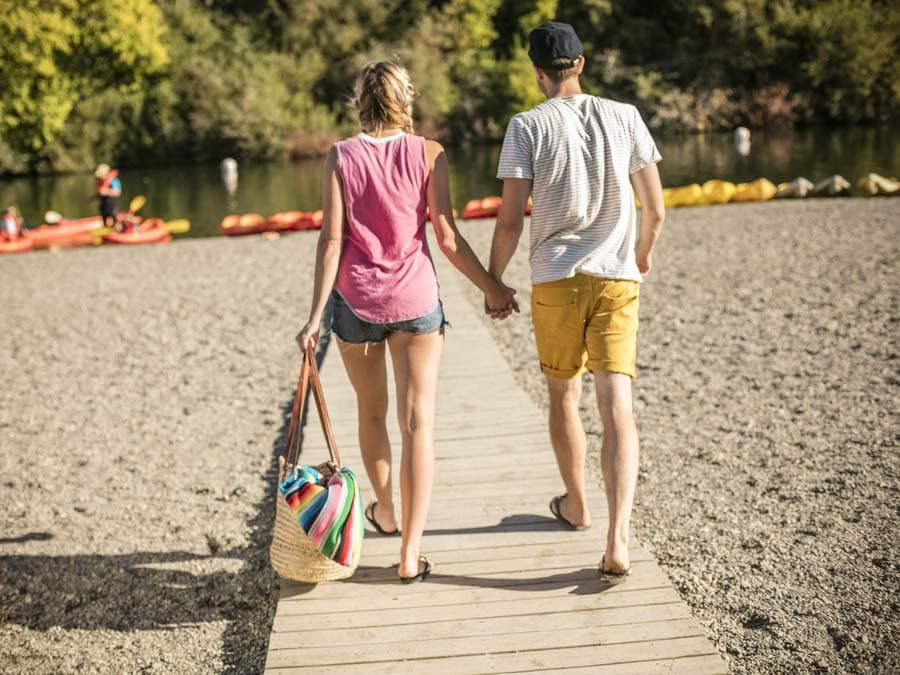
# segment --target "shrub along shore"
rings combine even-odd
[[[650,6],[627,0],[358,0],[351,2],[300,0],[225,0],[202,3],[196,0],[93,0],[21,0],[13,11],[0,15],[0,91],[0,175],[81,171],[103,160],[127,167],[179,161],[211,161],[229,155],[243,159],[317,155],[356,124],[347,104],[354,73],[363,62],[387,57],[406,63],[418,88],[417,123],[422,133],[457,142],[498,140],[511,114],[541,101],[526,54],[527,31],[549,17],[573,23],[583,38],[587,59],[584,81],[586,91],[635,103],[654,130],[686,132],[726,128],[786,126],[816,121],[845,123],[885,121],[900,102],[900,75],[895,63],[894,40],[900,29],[900,12],[895,4],[880,0],[809,2],[785,0],[751,4],[720,0],[694,0]]]

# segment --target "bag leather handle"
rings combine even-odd
[[[342,465],[341,459],[334,436],[330,418],[325,401],[324,394],[314,356],[311,350],[305,350],[292,410],[285,456],[287,470],[291,470],[298,462],[300,450],[300,437],[299,428],[303,415],[308,390],[311,385],[332,463],[333,462],[339,469]]]

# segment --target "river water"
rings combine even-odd
[[[803,176],[815,181],[839,173],[852,182],[869,172],[896,177],[900,172],[900,130],[893,127],[869,128],[819,128],[780,133],[754,132],[748,156],[738,153],[731,133],[723,133],[657,138],[663,160],[659,167],[665,187],[718,178],[739,182],[765,177],[776,183]],[[321,207],[321,159],[312,159],[288,163],[240,163],[237,192],[229,194],[222,181],[218,164],[122,170],[123,196],[119,203],[123,209],[131,197],[141,194],[148,198],[142,213],[145,217],[186,218],[193,224],[189,236],[215,236],[220,221],[226,214],[255,212],[266,215],[283,210],[313,211]],[[17,205],[30,225],[42,223],[45,210],[52,209],[70,218],[94,214],[95,202],[90,199],[94,180],[91,174],[0,180],[0,206]],[[453,204],[460,211],[468,199],[501,193],[501,182],[495,178],[499,146],[449,147]]]

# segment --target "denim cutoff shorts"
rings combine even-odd
[[[449,325],[444,314],[442,304],[440,300],[433,310],[427,314],[416,318],[388,323],[369,323],[356,315],[337,291],[333,291],[332,296],[333,305],[332,314],[332,330],[342,341],[352,344],[379,343],[384,342],[388,334],[395,332],[403,332],[415,334],[426,334],[444,330]]]

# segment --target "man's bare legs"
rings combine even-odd
[[[386,424],[388,398],[384,343],[362,344],[350,344],[336,339],[349,378],[357,396],[359,435],[359,440],[364,466],[375,494],[377,506],[373,515],[381,527],[388,532],[397,529],[392,493],[392,481],[391,450]]]
[[[598,372],[594,374],[598,406],[603,427],[603,437],[601,449],[601,466],[608,503],[609,521],[605,552],[607,570],[619,571],[626,569],[630,563],[628,550],[630,518],[634,499],[638,470],[639,443],[632,405],[631,377],[618,373]],[[547,377],[550,400],[550,433],[559,468],[568,496],[560,505],[561,514],[574,525],[590,525],[590,516],[585,494],[585,469],[586,439],[578,407],[582,390],[581,377],[566,380]]]
[[[601,449],[601,465],[608,504],[609,520],[605,554],[606,568],[612,571],[623,571],[630,566],[628,547],[630,518],[633,504],[639,465],[639,440],[632,405],[632,384],[630,376],[618,373],[598,372],[594,374],[599,411],[603,426],[603,439]]]
[[[443,345],[443,333],[439,332],[418,335],[399,332],[390,334],[387,339],[391,354],[397,390],[397,411],[402,440],[402,451],[400,472],[401,518],[402,538],[398,576],[411,578],[422,571],[419,559],[421,542],[431,497],[435,462],[434,439],[434,423],[439,364]]]
[[[590,516],[585,494],[585,470],[586,438],[579,410],[582,387],[581,374],[569,379],[558,379],[546,376],[550,401],[549,425],[551,441],[555,452],[559,470],[567,492],[567,497],[561,501],[559,508],[562,516],[574,525],[585,526],[590,525]]]

